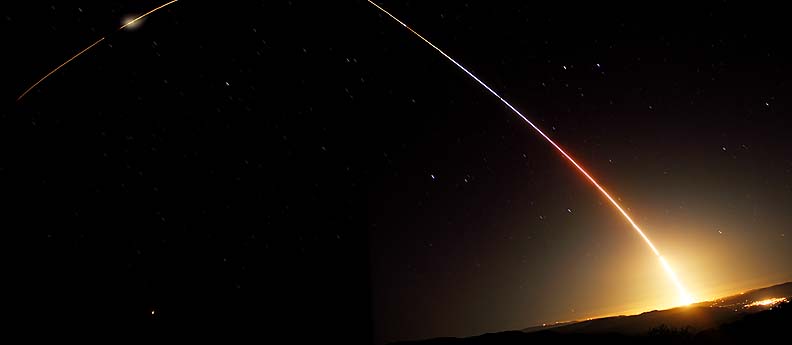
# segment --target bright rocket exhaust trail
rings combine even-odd
[[[656,256],[669,277],[678,290],[681,304],[689,304],[693,301],[691,297],[687,292],[671,267],[646,235],[616,200],[578,163],[536,125],[475,75],[443,51],[399,19],[371,0],[366,0],[372,5],[408,30],[423,41],[433,48],[463,71],[498,99],[529,125],[550,144],[593,184],[611,203],[623,216],[632,227],[642,238]]]
[[[53,74],[72,61],[106,39],[107,36],[100,38],[96,41],[73,56],[52,70],[23,92],[16,100],[19,101],[37,86]],[[118,28],[115,32],[122,30],[131,25],[143,19],[149,15],[161,9],[178,1],[179,0],[172,0],[151,10],[127,22]]]

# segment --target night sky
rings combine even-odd
[[[263,340],[279,338],[360,343],[481,334],[561,321],[676,306],[678,294],[651,251],[612,206],[535,132],[458,68],[364,0],[209,2],[182,0],[152,15],[136,30],[113,33],[126,15],[144,13],[163,1],[10,2],[2,4],[3,104],[0,119],[0,190],[6,200],[3,243],[15,320],[43,328],[74,324],[70,332],[90,335],[104,321],[144,334],[224,334]],[[584,165],[624,206],[662,252],[696,301],[792,280],[792,141],[789,137],[791,92],[786,11],[718,2],[689,6],[639,4],[634,7],[477,1],[385,1],[380,4],[459,61],[518,108]],[[53,75],[18,103],[15,98],[41,76],[101,36],[109,38]]]

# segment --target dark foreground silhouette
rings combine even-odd
[[[789,343],[792,326],[792,282],[778,285],[716,300],[668,310],[647,312],[639,315],[611,317],[574,323],[568,323],[552,328],[546,327],[486,334],[467,338],[440,338],[418,341],[394,343],[402,345],[423,345],[532,344],[585,343],[596,344],[602,343],[613,344],[748,344],[755,342]],[[745,306],[753,302],[773,297],[786,297],[787,301],[768,306]]]

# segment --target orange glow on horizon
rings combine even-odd
[[[787,298],[781,297],[783,298],[771,298],[753,302],[753,303],[747,304],[743,307],[747,308],[759,306],[770,306],[778,304],[787,301]]]

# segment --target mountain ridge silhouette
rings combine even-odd
[[[525,329],[483,334],[478,336],[459,338],[448,337],[390,343],[395,345],[500,344],[546,344],[569,341],[573,342],[648,343],[684,343],[688,344],[737,343],[748,341],[758,336],[770,336],[777,332],[780,337],[787,331],[783,325],[792,325],[792,281],[711,300],[664,310],[653,310],[635,315],[606,317],[582,321],[574,321],[531,327]],[[752,302],[769,299],[770,298],[786,298],[786,301],[771,305],[746,306]]]

